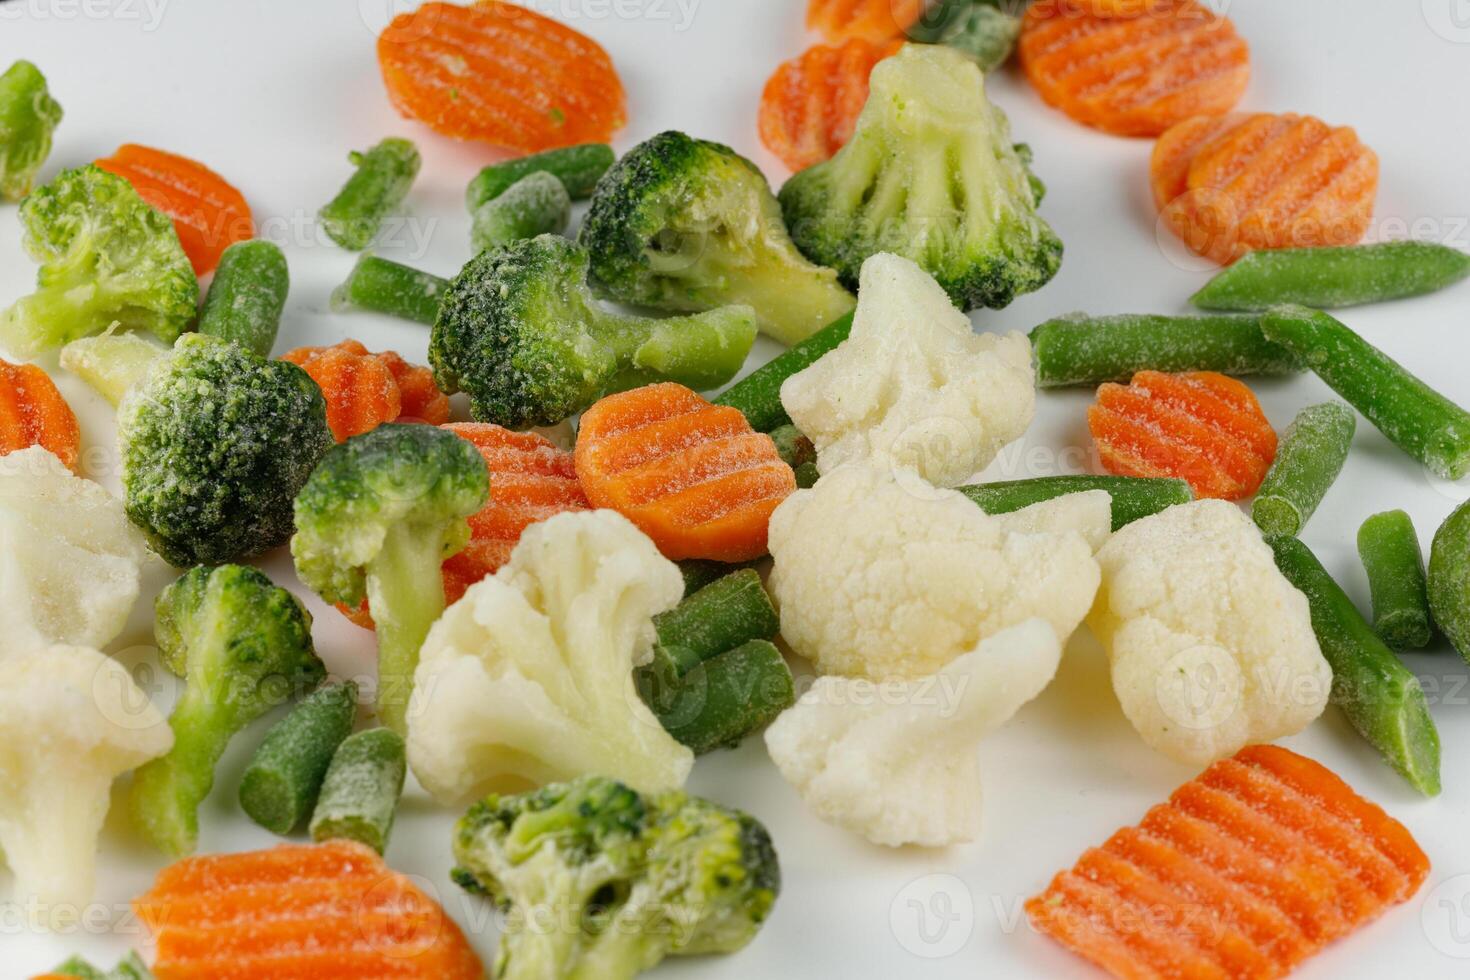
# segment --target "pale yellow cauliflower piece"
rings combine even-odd
[[[975,335],[968,317],[957,309],[934,279],[909,259],[882,252],[868,259],[861,268],[858,306],[849,338],[809,367],[787,379],[781,390],[782,403],[799,429],[812,440],[818,452],[818,469],[823,475],[844,464],[861,461],[913,472],[935,486],[957,486],[990,463],[1003,446],[1022,436],[1034,416],[1035,390],[1030,342],[1022,333]]]
[[[1327,703],[1333,675],[1313,633],[1307,599],[1282,576],[1255,525],[1234,505],[1218,500],[1204,500],[1169,508],[1118,530],[1097,555],[1104,581],[1088,624],[1111,658],[1113,686],[1124,712],[1148,745],[1177,761],[1197,767],[1230,755],[1247,744],[1266,742],[1299,732],[1320,715]]]

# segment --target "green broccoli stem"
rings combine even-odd
[[[440,527],[405,523],[390,526],[380,551],[366,566],[366,589],[377,633],[379,650],[378,665],[377,713],[384,725],[406,738],[409,701],[421,646],[429,630],[446,608],[441,569],[450,532]]]
[[[166,358],[171,350],[140,334],[108,332],[98,336],[81,338],[66,345],[60,353],[60,366],[80,377],[115,407],[119,405],[126,392],[143,380],[159,362]]]
[[[609,391],[624,390],[661,381],[674,381],[695,390],[706,390],[726,383],[741,369],[756,335],[755,312],[748,307],[732,306],[694,315],[663,318],[648,318],[593,311],[603,339],[618,364],[624,366],[610,382]]]
[[[677,937],[675,923],[659,920],[669,914],[667,909],[641,909],[625,906],[588,946],[565,976],[567,980],[628,980],[654,967],[667,956]],[[640,924],[649,920],[659,923],[659,928],[650,929]]]
[[[229,712],[229,705],[216,703],[207,695],[201,695],[195,681],[191,681],[168,720],[176,741],[169,754],[148,763],[136,772],[130,801],[136,823],[159,849],[175,859],[193,853],[198,839],[198,808],[213,789],[215,768],[238,725]],[[228,695],[228,681],[224,686]]]

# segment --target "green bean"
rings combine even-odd
[[[255,239],[233,243],[223,252],[204,302],[197,328],[199,333],[232,341],[262,357],[269,357],[275,343],[289,287],[289,271],[285,257],[279,247],[269,241]]]
[[[333,310],[343,312],[359,309],[382,313],[431,326],[435,322],[443,295],[449,286],[449,280],[367,253],[359,259],[347,280],[335,289],[330,299]]]
[[[1070,494],[1094,490],[1105,490],[1112,498],[1112,527],[1114,531],[1132,522],[1159,512],[1171,506],[1190,502],[1194,498],[1188,483],[1180,479],[1115,476],[1069,475],[956,487],[988,514],[996,515],[1014,512],[1035,504]]]
[[[357,709],[358,693],[356,685],[350,682],[322,687],[307,697],[269,731],[245,771],[238,795],[243,810],[257,824],[279,835],[289,834],[311,814],[336,750],[351,733]]]
[[[794,679],[780,651],[767,640],[754,640],[697,664],[674,684],[652,695],[650,702],[663,727],[680,742],[698,754],[738,744],[744,737],[766,725],[795,701]]]
[[[807,463],[816,463],[816,451],[812,442],[793,424],[789,423],[775,428],[769,433],[782,459],[790,466],[795,469]]]
[[[757,572],[748,568],[733,572],[702,588],[673,609],[656,616],[654,623],[659,645],[689,652],[697,663],[754,639],[772,639],[779,630],[779,618]]]
[[[404,739],[390,729],[378,728],[356,733],[343,741],[332,759],[310,826],[312,840],[346,839],[359,842],[382,854],[386,850],[406,775],[406,751]]]
[[[471,245],[476,254],[486,249],[545,234],[560,234],[567,228],[570,218],[572,201],[561,181],[546,172],[536,172],[522,179],[495,198],[482,204],[472,212]]]
[[[533,173],[547,173],[557,177],[572,200],[581,200],[590,196],[597,182],[616,160],[613,150],[605,144],[582,144],[538,153],[484,168],[471,181],[466,192],[466,208],[472,213],[485,203],[498,197],[514,184]]]
[[[1428,599],[1434,622],[1466,661],[1470,663],[1470,501],[1459,506],[1438,529],[1433,539],[1428,567]]]
[[[684,579],[685,587],[684,597],[687,598],[704,587],[733,572],[748,567],[748,563],[734,564],[705,559],[686,559],[677,562]]]
[[[1270,535],[1297,535],[1310,518],[1341,471],[1348,456],[1356,425],[1355,413],[1342,403],[1330,402],[1305,408],[1285,431],[1272,464],[1253,503],[1252,518],[1264,533]]]
[[[1409,515],[1400,509],[1373,515],[1361,525],[1357,538],[1358,550],[1369,581],[1373,613],[1373,628],[1388,646],[1399,650],[1424,648],[1432,638],[1432,623],[1427,593],[1425,565],[1417,535]]]
[[[421,157],[415,145],[407,139],[386,138],[370,150],[350,153],[349,160],[357,169],[334,199],[321,209],[319,216],[328,237],[344,248],[360,252],[369,245],[389,213],[403,201],[420,169]]]
[[[794,469],[797,489],[807,489],[815,486],[821,476],[815,462],[806,461],[798,464]]]
[[[780,388],[786,379],[806,368],[847,339],[852,325],[852,314],[847,314],[787,350],[734,385],[714,400],[715,404],[731,406],[743,412],[754,429],[761,432],[769,432],[791,421],[780,401]]]
[[[1440,793],[1440,739],[1418,678],[1390,651],[1305,544],[1293,537],[1268,538],[1281,573],[1309,600],[1313,628],[1324,655],[1333,670],[1331,701],[1341,708],[1354,728],[1414,787],[1428,797]]]
[[[1470,413],[1451,402],[1329,314],[1300,307],[1276,307],[1262,317],[1262,328],[1267,338],[1293,350],[1315,373],[1400,448],[1443,478],[1458,479],[1470,471]]]
[[[1036,357],[1038,386],[1045,388],[1127,381],[1140,369],[1173,372],[1210,370],[1232,375],[1281,375],[1301,370],[1301,363],[1289,351],[1264,339],[1258,318],[1235,316],[1175,316],[1132,314],[1095,317],[1074,314],[1049,320],[1032,329],[1030,336]]]
[[[1190,299],[1197,308],[1216,310],[1259,311],[1281,304],[1296,304],[1321,309],[1346,307],[1431,293],[1470,276],[1470,255],[1444,245],[1409,241],[1365,245],[1252,251],[1216,276]]]

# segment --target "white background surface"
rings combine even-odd
[[[0,4],[0,68],[22,55],[40,64],[67,113],[43,178],[134,141],[177,151],[209,163],[243,189],[265,234],[286,247],[294,281],[278,350],[352,337],[423,360],[427,331],[409,323],[328,312],[327,297],[354,257],[316,238],[311,218],[347,177],[346,153],[392,133],[417,140],[426,164],[408,202],[413,222],[381,253],[449,275],[469,256],[463,185],[493,152],[447,140],[396,116],[387,103],[374,61],[374,37],[395,0],[279,0],[245,3],[164,0],[10,0]],[[664,965],[659,977],[1082,977],[1096,974],[1026,927],[1019,906],[1057,871],[1194,774],[1147,751],[1116,708],[1102,656],[1086,633],[1073,643],[1055,684],[981,749],[989,800],[980,841],[943,851],[883,851],[813,819],[767,761],[759,739],[699,762],[689,788],[754,812],[769,825],[782,855],[786,886],[772,920],[743,954]],[[1470,133],[1463,95],[1470,80],[1470,6],[1463,0],[1235,0],[1228,9],[1252,47],[1253,78],[1242,108],[1306,112],[1355,127],[1383,161],[1374,236],[1428,238],[1470,248]],[[1012,67],[990,85],[1051,189],[1043,210],[1067,244],[1066,261],[1053,284],[1004,311],[975,316],[981,329],[1023,329],[1061,312],[1179,311],[1206,275],[1158,240],[1145,177],[1149,144],[1094,133],[1045,108]],[[799,0],[537,0],[537,6],[593,36],[610,50],[628,88],[631,120],[618,149],[671,126],[730,143],[762,164],[777,185],[786,172],[756,141],[755,108],[766,75],[808,44]],[[1383,764],[1334,709],[1289,745],[1322,761],[1410,826],[1435,863],[1429,883],[1415,900],[1307,965],[1303,977],[1465,976],[1470,958],[1470,672],[1447,647],[1409,658],[1426,683],[1444,742],[1444,796],[1425,802]],[[1374,511],[1403,506],[1414,516],[1424,541],[1469,489],[1434,481],[1363,422],[1345,472],[1304,536],[1360,602],[1367,589],[1351,543],[1359,522]],[[26,977],[76,950],[110,962],[145,937],[122,911],[162,863],[132,838],[115,811],[104,836],[96,915],[118,914],[117,923],[58,936],[34,935],[0,912],[0,977]],[[1346,312],[1344,319],[1445,392],[1470,403],[1470,283],[1438,296]],[[395,867],[424,876],[491,959],[490,911],[448,883],[450,814],[413,789],[404,803],[388,858]],[[1043,394],[1036,425],[987,475],[1012,479],[1074,468],[1084,458],[1086,393]],[[201,814],[203,851],[249,849],[274,842],[239,813],[234,797],[240,771],[268,721],[238,739]],[[372,665],[371,639],[313,601],[320,651],[338,673],[360,674]],[[111,413],[83,384],[59,372],[57,381],[80,414],[94,467],[113,468]],[[28,292],[34,268],[21,251],[14,207],[0,208],[0,304]],[[1277,428],[1329,392],[1309,376],[1254,385]],[[146,653],[121,641],[114,652],[147,668]],[[130,642],[146,644],[150,628],[141,606]],[[279,555],[266,567],[298,589]]]

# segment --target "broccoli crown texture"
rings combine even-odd
[[[0,75],[0,200],[19,201],[30,191],[35,174],[50,153],[53,133],[63,116],[62,108],[49,93],[45,78],[35,64],[19,59]]]
[[[752,305],[765,332],[786,343],[795,343],[851,310],[854,301],[832,270],[812,264],[798,252],[786,230],[779,205],[760,170],[728,147],[670,130],[649,140],[628,153],[600,180],[578,240],[590,251],[592,284],[616,300],[676,311],[700,311],[726,304]]]
[[[491,796],[472,808],[458,824],[455,879],[467,889],[490,897],[512,916],[497,955],[496,976],[509,980],[551,976],[621,980],[650,968],[667,955],[731,952],[749,943],[769,914],[780,888],[779,862],[765,828],[750,816],[677,791],[645,796],[604,777],[585,777],[516,796]]]
[[[780,191],[780,202],[795,242],[810,259],[837,268],[844,281],[855,286],[862,263],[877,252],[891,252],[911,259],[936,278],[958,306],[999,308],[1047,283],[1059,268],[1063,245],[1036,210],[1040,188],[1030,177],[1023,152],[1012,145],[1006,116],[986,99],[983,72],[973,63],[948,47],[910,44],[874,68],[868,98],[851,141],[831,159],[793,176]]]
[[[26,198],[20,209],[27,253],[40,264],[36,292],[19,300],[0,317],[0,341],[17,353],[28,356],[103,331],[116,321],[125,328],[149,331],[168,342],[175,340],[195,316],[198,293],[197,279],[169,218],[147,205],[126,180],[90,165],[65,171]]]
[[[729,306],[700,316],[660,319],[614,314],[600,308],[586,285],[587,251],[562,237],[545,235],[484,251],[467,264],[445,293],[430,342],[430,358],[440,389],[468,393],[474,418],[515,428],[555,424],[587,408],[605,393],[659,380],[676,380],[697,389],[725,384],[738,371],[753,342],[756,328],[751,309]]]
[[[367,570],[405,527],[411,529],[410,537],[434,541],[432,570],[437,571],[437,562],[463,548],[470,534],[466,518],[484,506],[489,494],[487,465],[473,445],[450,432],[428,425],[384,425],[331,448],[295,499],[296,536],[292,539],[292,551],[300,578],[326,600],[356,605],[366,596]]]
[[[219,563],[258,554],[286,542],[292,531],[292,500],[332,442],[322,392],[304,371],[291,363],[268,360],[231,343],[191,333],[179,339],[172,351],[123,399],[118,418],[126,512],[161,556],[177,567]]]

